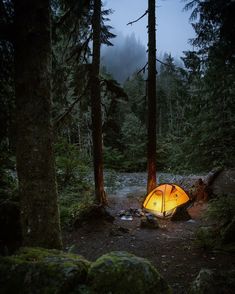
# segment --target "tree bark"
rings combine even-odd
[[[56,248],[60,249],[62,246],[60,229],[59,213],[57,199],[57,191],[55,173],[55,166],[52,137],[51,110],[51,35],[50,12],[50,0],[35,1],[27,0],[15,0],[15,22],[16,28],[15,53],[15,85],[17,120],[17,170],[19,182],[19,189],[21,205],[21,213],[23,240],[24,246],[39,246],[47,248]]]
[[[92,60],[91,81],[91,100],[92,122],[92,128],[93,150],[94,176],[95,182],[95,188],[96,200],[98,204],[104,206],[107,202],[104,189],[103,170],[103,165],[102,142],[102,122],[101,105],[100,82],[99,77],[100,63],[101,29],[101,0],[94,0],[94,11],[92,24],[93,30],[93,56]]]
[[[148,0],[148,137],[147,160],[147,171],[148,175],[147,186],[147,193],[151,192],[156,186],[156,40],[155,17],[155,0]]]

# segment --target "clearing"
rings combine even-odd
[[[187,293],[187,290],[201,268],[218,269],[229,269],[234,267],[235,261],[234,257],[229,254],[217,251],[213,252],[208,252],[197,246],[195,233],[200,226],[205,225],[205,220],[202,219],[202,215],[207,207],[207,203],[198,203],[188,209],[192,219],[188,221],[179,221],[175,222],[168,220],[159,220],[160,228],[156,229],[142,228],[140,225],[140,217],[134,217],[131,221],[125,220],[121,220],[118,214],[122,209],[137,208],[141,208],[144,190],[144,173],[139,174],[134,174],[135,180],[131,177],[125,180],[125,184],[131,179],[131,184],[122,187],[116,192],[109,196],[109,211],[115,218],[114,222],[91,220],[86,222],[74,231],[64,233],[64,242],[67,250],[72,246],[75,248],[75,252],[82,255],[89,260],[93,261],[103,254],[115,250],[127,251],[136,255],[150,260],[173,289],[174,293]]]

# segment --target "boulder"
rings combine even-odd
[[[126,293],[130,294],[159,293],[172,293],[170,288],[150,262],[144,259],[125,252],[112,252],[102,256],[94,262],[91,263],[78,255],[66,253],[56,250],[50,250],[39,248],[22,248],[16,253],[18,254],[5,257],[0,257],[0,289],[1,294],[10,294],[14,293],[21,294],[97,294],[101,293],[106,294],[110,293],[115,294]]]
[[[233,169],[227,169],[223,170],[216,174],[216,177],[212,177],[208,176],[208,184],[210,189],[214,195],[234,195],[235,187],[235,168]]]
[[[92,291],[95,293],[129,294],[160,293],[171,293],[171,290],[168,285],[153,266],[147,260],[125,252],[118,251],[103,255],[92,264],[88,272],[88,281],[91,286]]]
[[[150,213],[146,213],[145,215],[141,216],[141,224],[140,224],[142,228],[146,228],[155,229],[159,228],[159,225],[158,220],[156,216]]]
[[[231,294],[235,292],[235,271],[227,271],[223,272],[213,271],[209,269],[201,269],[198,275],[192,284],[189,293],[192,294],[220,294],[222,293]]]
[[[22,248],[16,256],[0,257],[0,284],[1,294],[9,294],[13,293],[24,294],[47,294],[80,293],[79,288],[85,284],[88,270],[90,263],[79,255],[67,254],[57,250],[49,250],[38,248]]]

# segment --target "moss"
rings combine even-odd
[[[77,288],[79,284],[84,284],[87,278],[87,274],[90,263],[79,255],[69,254],[56,250],[49,250],[38,248],[22,248],[16,256],[5,257],[0,259],[0,286],[2,294],[15,293],[24,294],[33,293],[48,294],[52,293],[53,294],[72,293]]]
[[[170,288],[157,271],[147,260],[133,255],[126,252],[111,252],[111,253],[104,255],[95,261],[91,266],[88,273],[88,280],[94,293],[111,293],[115,294],[126,293],[130,294],[133,293],[137,294],[152,293],[171,293]]]
[[[235,285],[235,272],[234,270],[230,271],[215,271],[208,269],[201,269],[198,275],[194,281],[192,282],[191,287],[189,290],[189,294],[216,294],[225,293],[229,294],[230,293],[234,293]]]
[[[129,293],[141,294],[148,293],[171,293],[170,288],[151,264],[146,260],[125,252],[112,252],[103,256],[92,264],[79,255],[69,254],[56,250],[49,250],[38,248],[23,248],[18,251],[17,255],[0,258],[0,284],[1,294],[10,294],[14,293],[21,294],[83,294]]]

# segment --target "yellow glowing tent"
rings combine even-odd
[[[148,194],[143,204],[143,208],[147,211],[148,211],[156,215],[156,216],[165,218],[170,217],[175,213],[177,207],[181,206],[189,201],[189,197],[188,196],[184,190],[178,186],[174,184],[161,184]]]

